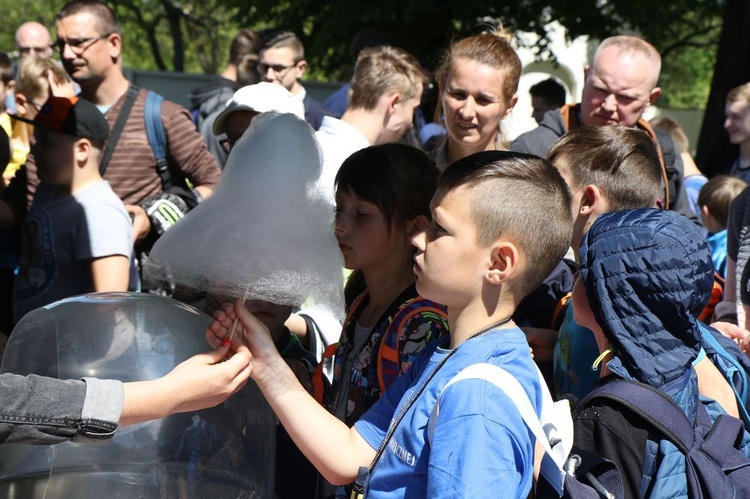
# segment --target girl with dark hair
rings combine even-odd
[[[350,304],[340,341],[327,352],[328,356],[335,354],[333,383],[322,391],[324,403],[340,419],[351,425],[377,400],[394,379],[409,368],[413,359],[429,340],[447,332],[447,322],[444,308],[420,297],[415,290],[415,276],[412,270],[414,250],[410,236],[428,226],[430,218],[429,204],[436,187],[438,174],[433,162],[420,150],[401,144],[385,144],[364,149],[349,157],[343,164],[336,177],[336,215],[335,232],[347,268],[360,271],[364,289]]]

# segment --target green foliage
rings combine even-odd
[[[5,28],[0,31],[0,50],[7,52],[11,52],[15,50],[15,41],[14,36],[16,28],[26,21],[37,21],[48,26],[53,26],[55,16],[59,2],[48,0],[37,0],[33,2],[22,2],[11,0],[0,0],[0,11],[2,14]]]
[[[715,49],[709,49],[693,47],[686,47],[681,50],[673,52],[664,59],[660,82],[663,92],[662,96],[657,104],[661,107],[673,109],[702,109],[706,106],[711,86],[712,75],[716,57]]]
[[[141,69],[154,69],[195,72],[216,73],[221,71],[226,63],[229,44],[238,29],[234,18],[237,14],[235,9],[218,0],[187,1],[169,0],[122,0],[108,3],[118,14],[126,37],[123,59],[126,66]]]
[[[355,33],[362,27],[379,29],[395,44],[413,53],[429,68],[434,68],[442,51],[452,39],[480,31],[487,22],[500,22],[508,29],[535,32],[543,36],[535,48],[540,57],[547,55],[546,25],[554,19],[566,27],[570,38],[585,34],[597,39],[623,32],[636,32],[654,44],[664,57],[661,84],[665,91],[659,105],[682,108],[703,107],[708,94],[724,0],[671,0],[667,3],[648,0],[501,0],[468,2],[455,0],[436,2],[425,0],[293,0],[121,0],[109,2],[121,18],[124,36],[124,65],[135,68],[217,73],[223,68],[232,37],[242,27],[254,28],[281,27],[298,33],[304,43],[310,67],[308,77],[321,80],[347,80],[353,67],[349,46]],[[14,27],[26,20],[35,19],[52,27],[59,1],[43,0],[22,3],[17,0],[0,0],[0,11],[4,13],[7,29],[0,33],[0,47],[12,51]]]

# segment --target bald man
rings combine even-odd
[[[16,48],[21,59],[31,55],[50,57],[53,52],[51,42],[51,36],[47,28],[43,25],[37,22],[24,22],[16,31],[15,36]]]
[[[529,153],[545,157],[556,140],[568,131],[583,126],[620,125],[642,129],[652,137],[659,147],[664,177],[668,188],[659,201],[662,205],[683,214],[700,226],[699,220],[690,208],[683,184],[684,170],[682,161],[668,133],[651,127],[641,116],[661,96],[661,90],[657,85],[661,67],[661,57],[654,47],[642,39],[632,36],[613,36],[602,41],[595,53],[592,63],[584,68],[584,85],[580,104],[570,104],[546,113],[539,127],[520,136],[511,143],[510,150]]]

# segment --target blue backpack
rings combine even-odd
[[[629,380],[615,380],[596,389],[577,406],[574,419],[585,409],[598,401],[616,409],[633,413],[675,446],[685,456],[687,489],[689,498],[729,498],[750,497],[750,459],[739,450],[744,432],[742,421],[727,415],[721,415],[712,424],[710,417],[702,403],[698,405],[697,420],[694,428],[682,410],[669,396],[651,386]]]
[[[740,416],[744,423],[746,429],[750,432],[750,358],[741,351],[737,344],[714,329],[699,322],[702,346],[708,357],[727,380],[735,394]]]

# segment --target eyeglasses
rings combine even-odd
[[[101,35],[76,39],[58,39],[54,44],[55,49],[61,53],[64,51],[66,45],[70,48],[73,53],[78,56],[82,55],[84,52],[98,41],[108,37],[113,33],[109,32]]]
[[[46,104],[36,102],[35,100],[29,99],[27,102],[34,107],[37,112],[41,111],[42,107]]]
[[[299,63],[295,63],[289,66],[281,65],[283,64],[278,64],[270,65],[262,63],[258,63],[257,67],[258,71],[261,75],[267,73],[268,69],[272,69],[275,74],[279,75],[286,72],[290,69]]]
[[[228,138],[224,138],[219,141],[219,143],[223,150],[228,154],[230,153],[236,143],[239,139],[239,138],[232,139]]]
[[[47,44],[47,46],[38,47],[30,46],[27,47],[23,46],[19,46],[17,49],[20,56],[25,56],[33,52],[33,53],[38,54],[42,54],[50,50],[51,46]]]

